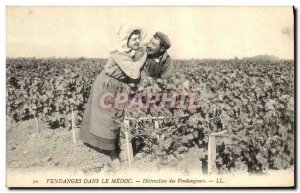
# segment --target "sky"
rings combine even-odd
[[[294,59],[294,30],[293,11],[292,7],[7,7],[6,14],[6,57],[66,57],[73,58],[80,57],[107,58],[114,42],[116,41],[116,34],[122,23],[127,25],[142,26],[147,34],[146,42],[157,31],[161,31],[168,35],[172,45],[168,52],[174,59],[209,58],[220,58],[249,57],[257,55],[274,55],[280,58],[289,59]]]

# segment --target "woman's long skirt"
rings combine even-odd
[[[124,109],[118,108],[113,108],[114,104],[114,100],[109,93],[117,93],[124,92],[125,88],[124,86],[125,84],[116,79],[109,76],[102,71],[97,77],[92,86],[89,98],[87,104],[86,104],[80,131],[80,138],[83,142],[100,149],[105,150],[116,150],[119,124],[124,117]],[[113,107],[106,107],[111,104]]]

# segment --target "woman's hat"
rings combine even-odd
[[[120,53],[126,52],[130,52],[132,50],[127,46],[128,40],[128,39],[133,31],[138,30],[140,31],[141,41],[141,42],[144,40],[145,36],[145,34],[142,28],[143,27],[130,25],[125,25],[121,24],[116,36],[114,45],[110,51],[112,52],[117,51]]]

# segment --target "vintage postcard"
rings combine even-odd
[[[180,187],[282,187],[291,188],[295,186],[295,113],[294,10],[292,6],[278,7],[65,7],[52,7],[6,6],[6,186],[11,188],[18,187],[157,187],[175,188]]]

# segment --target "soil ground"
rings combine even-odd
[[[7,168],[27,168],[42,167],[46,169],[57,169],[80,170],[85,173],[89,173],[105,171],[110,171],[111,160],[107,155],[100,153],[93,149],[83,144],[82,141],[78,140],[79,128],[76,128],[76,134],[77,142],[74,146],[71,130],[63,128],[53,129],[49,129],[47,125],[40,121],[39,124],[39,131],[35,126],[36,124],[35,119],[11,124],[7,126]],[[140,154],[136,154],[134,167],[142,171],[151,170],[149,171],[158,170],[161,168],[170,167],[177,170],[185,172],[196,169],[201,173],[202,167],[202,163],[197,154],[202,153],[195,149],[184,155],[182,161],[169,166],[163,165],[156,160],[152,160],[144,157]],[[126,162],[123,165],[123,169],[129,166]]]
[[[278,171],[269,171],[262,176],[252,176],[245,171],[239,171],[236,173],[230,173],[230,176],[223,176],[227,184],[220,184],[216,183],[218,176],[205,177],[202,171],[202,163],[199,158],[199,155],[204,153],[196,148],[190,149],[188,153],[182,155],[182,161],[171,165],[163,165],[156,160],[152,160],[144,157],[139,154],[135,155],[135,162],[133,166],[124,163],[121,170],[117,171],[113,171],[110,166],[111,160],[107,155],[100,153],[78,141],[75,146],[73,142],[72,131],[64,128],[55,129],[51,129],[43,122],[39,122],[39,131],[35,120],[29,120],[24,122],[14,123],[7,121],[6,143],[7,152],[6,150],[7,186],[12,187],[49,187],[83,187],[106,187],[104,186],[115,187],[119,186],[123,187],[138,186],[142,187],[179,186],[195,186],[199,187],[224,186],[290,186],[294,184],[294,169]],[[65,179],[70,178],[81,178],[91,179],[102,178],[100,179],[109,178],[113,179],[120,178],[130,178],[142,181],[135,184],[123,184],[119,183],[115,184],[92,183],[82,184],[48,184],[47,180],[53,178]],[[142,183],[145,178],[152,179],[157,179],[161,178],[166,179],[174,178],[177,184]],[[196,179],[200,180],[204,179],[208,183],[189,184],[191,183],[177,183],[180,178],[187,179]],[[79,130],[77,127],[76,132],[76,138],[78,139]],[[39,179],[39,183],[34,183],[35,179]]]

